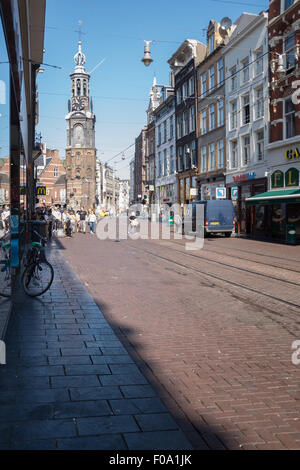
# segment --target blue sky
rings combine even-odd
[[[207,28],[210,19],[220,20],[225,16],[229,16],[234,21],[244,11],[255,13],[267,8],[268,0],[234,1],[208,0],[202,1],[190,0],[186,2],[179,0],[134,0],[107,2],[99,0],[47,0],[44,63],[63,67],[59,69],[45,66],[45,72],[39,75],[38,83],[40,107],[40,120],[38,128],[49,148],[59,148],[61,157],[65,156],[66,133],[65,116],[67,112],[67,103],[70,96],[70,81],[69,74],[74,68],[73,57],[77,50],[78,34],[78,20],[83,22],[82,48],[87,57],[86,68],[88,72],[102,59],[106,59],[91,75],[90,85],[96,117],[96,145],[100,159],[106,161],[133,143],[146,121],[146,109],[148,105],[149,92],[155,74],[159,84],[169,84],[169,67],[167,61],[186,38],[195,39],[205,42],[203,28]],[[134,151],[133,147],[126,152],[126,162],[117,157],[115,166],[119,176],[124,178],[129,176],[129,162]],[[147,69],[141,61],[144,45],[143,39],[162,41],[151,45],[151,54],[154,61]]]

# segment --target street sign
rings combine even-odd
[[[216,199],[226,199],[226,188],[224,187],[217,187],[216,190]]]
[[[231,190],[231,199],[233,200],[237,200],[238,198],[238,187],[232,187]]]

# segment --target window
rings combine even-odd
[[[211,54],[214,50],[214,34],[211,34],[213,35],[209,36],[208,40],[209,50],[209,54]]]
[[[173,118],[173,117],[174,116],[170,117],[170,138],[173,138],[174,133]]]
[[[167,162],[168,164],[167,159],[167,153],[166,149],[164,149],[163,156],[163,175],[166,176],[167,174],[167,165],[168,167]]]
[[[289,7],[293,5],[294,1],[295,0],[284,0],[284,8],[285,10],[289,8]]]
[[[249,58],[247,57],[242,63],[243,68],[242,71],[242,79],[243,83],[245,83],[249,81]]]
[[[174,147],[172,146],[170,146],[170,174],[173,174],[175,169],[174,166]]]
[[[230,118],[230,129],[233,130],[237,128],[237,99],[230,104],[231,109]]]
[[[203,73],[200,78],[201,88],[201,96],[199,97],[203,98],[206,97],[207,87],[207,82],[206,73]]]
[[[188,118],[188,111],[186,111],[186,113],[185,111],[183,115],[184,123],[184,128],[183,135],[187,135],[189,133]]]
[[[183,120],[182,115],[179,115],[177,118],[177,137],[180,138],[183,136]]]
[[[287,71],[295,66],[295,33],[292,33],[284,39],[284,47],[285,57],[286,65],[285,63],[286,69]]]
[[[182,95],[181,86],[178,90],[177,88],[176,95],[176,101],[177,105],[181,103],[182,99]]]
[[[242,99],[242,124],[244,125],[249,123],[250,121],[250,98],[248,93],[247,95],[243,96]]]
[[[260,74],[263,70],[263,51],[264,50],[260,49],[255,53],[255,65],[256,75]]]
[[[164,121],[164,143],[166,143],[167,139],[167,121]]]
[[[248,165],[250,162],[250,135],[243,137],[243,165]]]
[[[218,84],[219,86],[223,85],[224,81],[224,74],[223,59],[219,60],[217,65],[218,73]]]
[[[202,172],[206,172],[207,170],[207,159],[206,146],[204,146],[203,148],[202,146],[201,153],[201,164]]]
[[[201,114],[201,134],[203,135],[207,133],[207,115],[206,110],[203,110]]]
[[[194,94],[195,92],[195,88],[194,77],[191,77],[189,80],[189,94],[190,96]]]
[[[190,169],[190,157],[191,157],[190,153],[190,149],[188,144],[187,143],[184,147],[184,169],[186,170]]]
[[[179,147],[178,150],[178,160],[177,165],[178,171],[182,171],[183,167],[183,151],[182,147]]]
[[[214,89],[215,83],[215,69],[213,65],[211,68],[210,66],[209,73],[209,91],[212,91]]]
[[[219,100],[217,105],[218,109],[218,126],[220,126],[224,125],[224,102],[221,98],[221,100]]]
[[[162,141],[161,134],[161,125],[159,125],[158,128],[158,145],[161,145]]]
[[[224,144],[223,139],[222,139],[218,141],[218,169],[219,169],[223,168],[224,164]]]
[[[158,176],[161,177],[162,175],[162,165],[161,156],[161,152],[158,152]]]
[[[58,167],[54,167],[54,177],[58,177]]]
[[[209,169],[210,171],[214,169],[215,167],[215,147],[214,143],[211,143],[209,147]]]
[[[215,106],[214,104],[210,106],[209,111],[209,130],[213,130],[215,127]]]
[[[284,106],[284,112],[285,132],[285,138],[290,138],[294,136],[295,136],[295,106],[293,103],[291,98],[290,98],[285,101]]]
[[[191,161],[192,167],[196,167],[197,163],[196,146],[196,141],[192,141],[191,148]]]
[[[262,161],[264,158],[264,130],[263,130],[256,132],[256,143],[257,159],[258,161]]]
[[[188,82],[184,83],[183,88],[183,99],[186,99],[188,96],[188,83],[186,83]]]
[[[255,106],[256,112],[256,119],[263,117],[264,113],[264,101],[263,92],[263,88],[261,87],[255,91],[256,102]]]
[[[235,141],[231,141],[231,167],[232,169],[237,167],[238,165],[238,153],[237,140],[233,140]]]
[[[231,81],[230,79],[231,87],[231,91],[234,91],[237,87],[237,73],[236,66],[234,66],[230,71]]]
[[[190,131],[191,132],[195,131],[195,108],[196,107],[192,106],[189,111],[190,119],[189,127]]]

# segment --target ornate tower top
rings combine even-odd
[[[75,68],[75,72],[85,71],[84,70],[84,65],[86,61],[86,57],[81,48],[82,44],[82,43],[80,40],[78,43],[78,51],[74,56],[74,61],[76,66]]]

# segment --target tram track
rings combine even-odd
[[[249,292],[263,296],[272,300],[291,307],[298,309],[300,308],[300,304],[278,297],[246,285],[224,278],[224,276],[219,276],[215,274],[204,272],[200,269],[175,260],[154,252],[150,250],[142,248],[135,243],[134,248],[152,256],[190,271],[212,279],[220,281],[224,283]],[[177,252],[182,255],[195,256],[195,258],[199,258],[204,261],[211,261],[203,257],[199,257],[190,253],[179,251],[165,245],[164,244],[163,248],[167,248],[173,252]],[[272,276],[265,275],[264,277],[269,277],[272,281],[275,280],[282,283],[282,279],[279,279]],[[259,274],[254,271],[246,270],[249,274],[255,275]],[[299,284],[286,281],[293,286],[299,287]],[[216,264],[223,265],[223,262],[216,262]],[[230,265],[225,267],[235,268]],[[158,246],[158,244],[154,244],[152,245]]]

